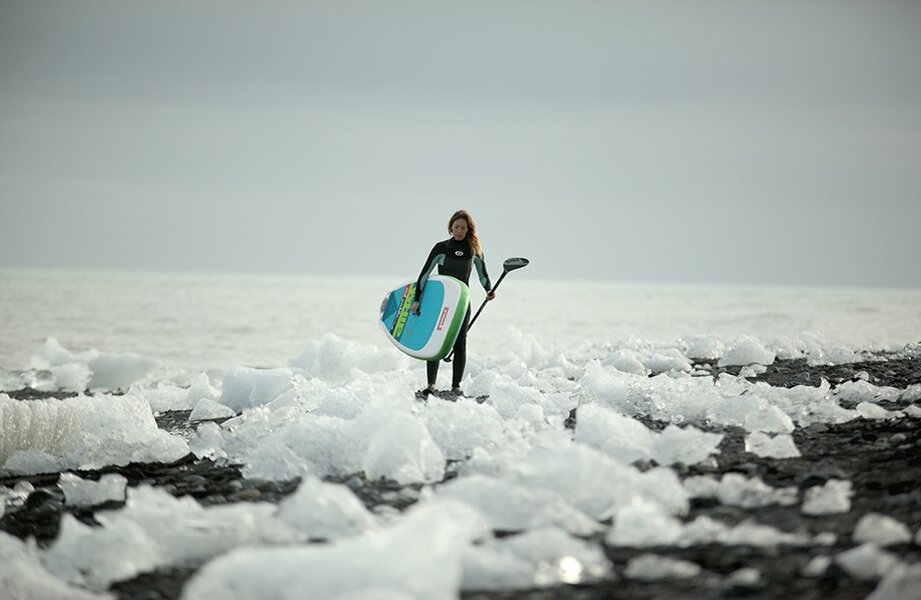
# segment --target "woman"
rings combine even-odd
[[[449,239],[436,243],[428,257],[416,285],[414,301],[411,308],[412,312],[418,315],[420,302],[427,278],[438,265],[438,274],[453,277],[469,285],[469,278],[473,267],[476,268],[480,282],[487,293],[486,300],[492,300],[496,295],[490,290],[491,285],[477,233],[475,223],[467,211],[459,210],[452,215],[448,223],[448,232],[452,235]],[[466,360],[466,336],[470,318],[469,306],[453,348],[454,355],[453,362],[452,393],[461,394],[460,383],[464,372]],[[434,392],[439,365],[439,361],[427,361],[427,379],[428,387],[423,392],[427,395]]]

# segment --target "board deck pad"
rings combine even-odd
[[[449,353],[457,337],[469,304],[469,291],[467,285],[453,277],[434,275],[427,278],[421,299],[419,314],[412,314],[411,309],[415,293],[416,281],[409,282],[391,291],[382,302],[379,321],[381,329],[387,337],[398,349],[412,357],[429,361],[442,359]]]

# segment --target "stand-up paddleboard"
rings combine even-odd
[[[385,298],[381,306],[380,327],[391,342],[403,352],[415,358],[426,360],[440,360],[449,353],[457,337],[469,304],[469,291],[467,285],[453,277],[434,275],[427,278],[422,296],[418,315],[411,312],[416,285],[415,280],[393,290]]]

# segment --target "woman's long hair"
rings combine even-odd
[[[469,244],[471,251],[474,256],[478,256],[482,258],[482,252],[480,242],[477,233],[475,224],[469,213],[465,210],[457,210],[451,217],[448,223],[448,232],[452,233],[451,229],[455,221],[459,219],[464,219],[468,226],[468,230],[466,238]]]

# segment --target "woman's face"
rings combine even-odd
[[[468,225],[466,220],[462,218],[458,218],[452,223],[451,228],[451,232],[455,240],[460,241],[464,240],[466,238],[468,231]]]

